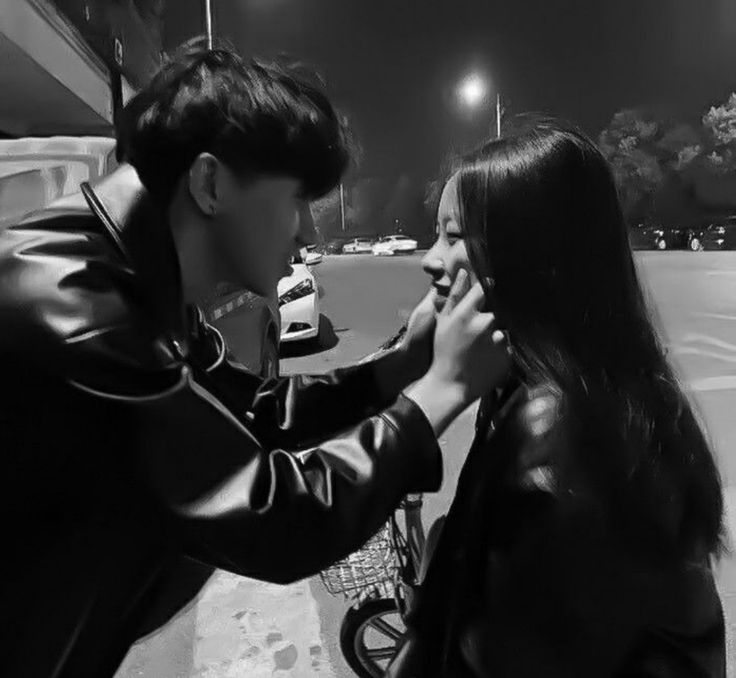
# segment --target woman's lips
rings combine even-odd
[[[433,283],[432,282],[432,287],[436,290],[436,294],[434,302],[435,310],[437,312],[441,312],[447,300],[449,293],[450,287]]]
[[[449,294],[450,288],[451,287],[435,283],[432,283],[432,287],[437,291],[437,295],[446,298]]]

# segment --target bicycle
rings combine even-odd
[[[359,550],[320,573],[324,585],[331,595],[342,595],[353,604],[342,621],[340,632],[340,647],[348,665],[360,678],[377,678],[383,675],[388,665],[401,648],[406,631],[405,622],[406,614],[419,581],[426,539],[421,517],[423,499],[421,494],[411,494],[404,498],[399,507],[404,513],[404,530],[400,529],[395,512],[381,530]],[[398,333],[361,362],[366,362],[397,345],[407,331],[404,326]]]
[[[394,513],[386,525],[358,551],[322,572],[320,576],[327,590],[334,595],[341,594],[354,604],[342,621],[340,632],[340,647],[348,665],[361,678],[377,678],[383,675],[388,665],[401,648],[406,629],[404,620],[418,582],[426,539],[421,517],[423,499],[421,493],[406,496],[398,509],[404,512],[404,530],[400,529]]]

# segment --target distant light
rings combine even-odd
[[[458,90],[460,98],[467,106],[474,107],[481,103],[485,98],[487,94],[487,84],[480,74],[474,73],[462,80]]]

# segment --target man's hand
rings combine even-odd
[[[427,371],[432,361],[435,323],[435,312],[434,301],[436,292],[433,288],[416,307],[408,320],[406,333],[397,347],[373,362],[376,375],[382,394],[389,398],[396,397],[405,388],[422,377]]]
[[[437,435],[441,434],[453,419],[475,400],[503,384],[512,366],[505,334],[496,327],[493,314],[482,312],[485,300],[483,289],[479,283],[469,288],[467,273],[461,269],[456,278],[444,307],[437,318],[432,365],[426,374],[405,392],[422,409]]]
[[[398,349],[403,353],[406,366],[406,372],[412,376],[411,381],[417,380],[425,374],[432,362],[433,353],[434,333],[436,322],[435,303],[436,291],[432,288],[415,308],[408,320],[406,333]]]

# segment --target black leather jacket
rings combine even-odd
[[[406,492],[437,490],[441,480],[441,456],[429,423],[413,402],[397,394],[381,396],[371,364],[315,377],[293,377],[264,383],[229,358],[217,333],[183,307],[176,252],[163,215],[148,199],[131,168],[124,168],[87,195],[64,199],[0,234],[0,333],[2,469],[2,557],[0,561],[0,673],[7,676],[80,678],[112,675],[134,639],[151,623],[151,607],[182,554],[201,563],[277,583],[306,577],[361,545],[384,521]]]
[[[658,550],[658,534],[644,523],[637,527],[620,519],[621,504],[610,502],[601,484],[567,469],[564,483],[561,474],[579,440],[565,396],[547,386],[510,388],[501,410],[482,406],[476,436],[460,478],[456,495],[412,612],[408,640],[386,676],[395,678],[725,678],[725,633],[722,609],[707,554],[684,557],[668,557]],[[677,512],[678,497],[673,494],[670,508]],[[588,448],[589,456],[600,451]]]

